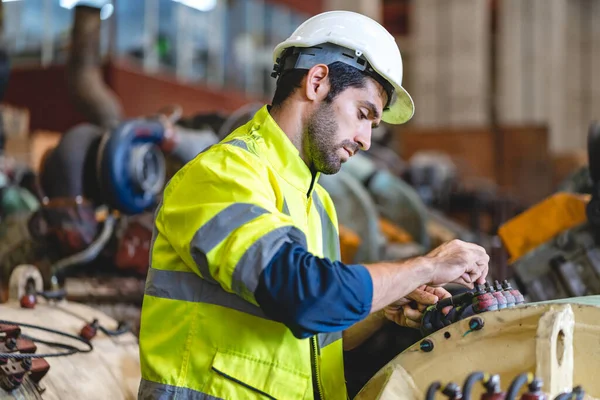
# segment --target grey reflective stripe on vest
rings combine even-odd
[[[290,212],[286,201],[284,197],[283,203],[282,210],[282,212],[285,214],[289,216],[291,216],[291,214]]]
[[[170,400],[174,399],[197,400],[223,400],[223,399],[193,390],[193,389],[162,384],[142,379],[138,391],[138,400]]]
[[[306,238],[303,232],[294,226],[284,226],[269,232],[254,242],[242,256],[238,262],[233,273],[232,280],[232,287],[234,291],[244,297],[248,295],[253,295],[258,285],[258,281],[261,273],[271,260],[275,254],[284,243],[296,243],[306,248]]]
[[[196,232],[190,244],[190,249],[191,255],[198,267],[202,277],[214,283],[216,282],[211,276],[206,255],[216,246],[229,236],[233,231],[248,222],[269,211],[253,204],[245,203],[234,203],[222,210],[213,217]]]
[[[321,222],[323,243],[323,253],[325,257],[335,261],[341,260],[339,237],[338,233],[335,227],[323,205],[316,191],[314,191],[312,196],[316,208],[319,214]]]
[[[247,151],[249,151],[247,144],[242,140],[238,139],[233,139],[227,142],[223,142],[222,144],[229,144],[243,149]],[[215,144],[213,144],[209,146],[208,146],[199,153],[200,154],[204,153],[211,149],[211,148],[219,143]]]
[[[162,206],[163,200],[161,199],[158,205],[155,210],[153,219],[152,234],[150,245],[149,254],[150,254],[149,261],[149,266],[151,269],[152,265],[152,261],[153,257],[152,256],[155,242],[158,235],[157,220],[160,210]],[[168,184],[170,181],[166,183]]]
[[[243,140],[239,139],[233,139],[227,142],[224,142],[224,144],[229,144],[234,146],[239,147],[247,151],[249,151],[247,144]]]
[[[150,268],[146,280],[145,295],[161,298],[191,302],[212,304],[229,308],[255,316],[266,319],[268,319],[259,307],[241,298],[235,294],[227,292],[218,285],[211,284],[192,272],[159,270],[160,269]]]
[[[333,343],[338,340],[342,339],[342,332],[334,332],[330,333],[324,333],[318,334],[318,341],[320,348],[323,348]]]

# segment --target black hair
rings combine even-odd
[[[329,71],[328,75],[330,86],[330,90],[325,101],[329,103],[333,101],[340,93],[349,88],[364,88],[368,77],[367,74],[343,62],[338,61],[328,65]],[[305,69],[293,69],[285,72],[279,79],[274,96],[272,100],[272,107],[276,108],[282,105],[292,94],[297,89],[301,87],[302,81],[309,71]]]

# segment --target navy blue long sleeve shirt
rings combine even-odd
[[[340,262],[314,256],[302,247],[292,243],[286,243],[279,250],[261,274],[255,294],[256,300],[268,317],[285,324],[297,338],[306,338],[319,333],[342,331],[366,317],[371,310],[373,287],[371,276],[363,265],[348,265]]]

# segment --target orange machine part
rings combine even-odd
[[[341,255],[341,261],[345,263],[353,263],[356,254],[361,243],[360,237],[352,230],[340,224],[339,227],[340,249]]]
[[[589,195],[584,195],[568,193],[556,193],[503,224],[499,230],[499,234],[510,256],[510,262],[513,262],[537,247],[553,238],[564,231],[586,222],[587,218],[585,209],[590,197]]]
[[[412,236],[402,228],[396,225],[390,221],[381,217],[379,220],[381,230],[383,234],[389,242],[394,243],[409,243],[413,242]]]

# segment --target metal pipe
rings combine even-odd
[[[69,267],[88,263],[95,259],[105,247],[109,241],[115,228],[116,220],[112,215],[108,215],[104,223],[104,226],[98,238],[87,248],[80,252],[60,260],[51,266],[51,272],[53,284],[57,284],[56,275],[66,268]]]
[[[482,373],[484,372],[477,371],[469,375],[465,381],[464,385],[463,386],[463,399],[465,400],[469,400],[471,399],[471,395],[472,389],[475,383],[486,379],[486,374]]]
[[[107,129],[115,128],[121,119],[122,112],[120,103],[113,91],[105,84],[101,67],[100,46],[100,9],[87,6],[75,6],[74,11],[74,21],[71,36],[71,48],[67,68],[68,75],[67,80],[69,93],[78,110],[86,116],[91,123]]]
[[[440,389],[441,385],[442,384],[438,381],[434,382],[429,386],[429,387],[426,393],[426,400],[434,400],[436,392]]]
[[[516,377],[513,381],[509,387],[507,391],[506,400],[516,400],[516,396],[517,396],[520,390],[524,385],[533,381],[534,377],[531,373],[523,373]]]

